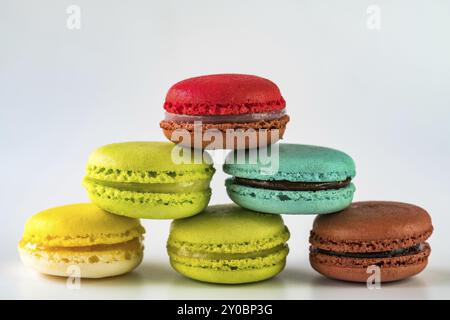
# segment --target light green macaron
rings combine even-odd
[[[172,222],[167,248],[171,264],[174,269],[185,276],[200,281],[215,283],[234,284],[254,282],[263,280],[273,277],[284,269],[288,248],[286,243],[290,236],[288,229],[284,224],[281,216],[264,214],[248,210],[233,204],[211,206],[201,213],[193,217],[177,220]]]
[[[206,152],[184,149],[172,143],[162,142],[126,142],[106,145],[97,149],[90,155],[83,184],[87,191],[91,201],[104,210],[120,215],[138,218],[161,219],[176,219],[194,215],[202,211],[207,205],[210,199],[211,191],[209,184],[215,170],[212,165],[212,160]]]

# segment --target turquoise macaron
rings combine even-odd
[[[353,159],[345,153],[338,150],[319,146],[296,144],[284,144],[280,143],[267,148],[233,151],[228,154],[223,165],[223,170],[232,177],[227,179],[225,183],[228,194],[232,201],[244,208],[265,213],[278,214],[324,214],[333,213],[344,209],[350,205],[352,201],[355,187],[352,181],[355,175],[355,165]]]

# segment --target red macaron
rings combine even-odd
[[[191,78],[178,82],[169,89],[164,105],[165,112],[165,118],[160,124],[166,137],[171,141],[192,147],[218,149],[234,149],[258,147],[274,143],[283,137],[289,117],[285,111],[286,103],[277,85],[267,79],[253,75],[235,74],[217,74]]]

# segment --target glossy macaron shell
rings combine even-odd
[[[433,230],[430,216],[425,210],[414,205],[396,202],[377,201],[355,202],[347,209],[332,215],[320,216],[315,219],[310,238],[311,247],[310,260],[314,269],[323,274],[332,278],[350,281],[365,282],[369,275],[365,270],[371,265],[379,266],[381,271],[381,280],[385,282],[403,279],[419,273],[425,268],[431,249],[426,241],[430,236]]]
[[[41,212],[34,215],[27,220],[22,238],[19,244],[19,253],[24,264],[46,274],[61,276],[69,276],[71,272],[77,272],[77,275],[83,278],[96,278],[107,277],[122,274],[130,271],[139,265],[142,260],[143,254],[142,238],[145,231],[138,220],[119,216],[109,213],[92,204],[82,203],[52,208]]]
[[[205,152],[184,149],[172,143],[164,142],[125,142],[107,145],[99,148],[93,152],[89,158],[83,183],[91,200],[97,205],[107,211],[126,216],[140,218],[167,219],[181,218],[199,213],[205,208],[209,201],[211,193],[209,186],[214,170],[210,156]]]
[[[355,165],[353,159],[345,153],[338,150],[318,146],[280,143],[264,149],[254,150],[247,150],[243,152],[229,152],[222,169],[231,176],[245,179],[268,182],[284,183],[328,183],[350,181],[355,175]],[[322,214],[336,212],[345,208],[351,203],[355,189],[351,182],[343,184],[343,187],[318,190],[313,189],[309,190],[291,191],[268,186],[262,188],[240,183],[237,179],[230,178],[226,181],[227,193],[234,202],[249,209],[268,213],[287,214]]]
[[[284,268],[288,249],[285,242],[289,239],[289,233],[280,216],[267,215],[250,211],[235,205],[218,205],[209,207],[199,215],[193,217],[177,220],[172,223],[171,230],[167,245],[171,264],[174,269],[187,277],[201,281],[217,283],[243,283],[259,281],[272,277],[280,272]]]

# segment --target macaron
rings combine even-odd
[[[45,274],[65,277],[70,276],[85,278],[101,278],[119,275],[129,272],[138,266],[143,258],[143,246],[142,242],[145,231],[138,219],[123,217],[108,213],[92,204],[82,203],[52,208],[38,213],[29,218],[26,223],[24,232],[18,248],[21,259],[25,265]]]
[[[233,177],[226,180],[225,185],[229,196],[233,202],[245,208],[266,213],[279,214],[323,214],[332,213],[343,209],[350,205],[355,189],[351,181],[355,174],[355,165],[351,157],[343,152],[334,149],[317,146],[296,144],[284,144],[280,143],[264,149],[229,152],[222,169]]]
[[[283,270],[288,252],[287,241],[290,235],[280,216],[270,215],[250,211],[232,204],[210,206],[200,214],[193,217],[177,220],[172,222],[167,248],[171,264],[174,269],[186,277],[201,281],[213,283],[236,284],[260,281],[273,277]]]
[[[320,273],[330,278],[355,282],[365,282],[378,271],[379,278],[382,283],[404,279],[420,273],[426,266],[431,249],[426,241],[432,233],[433,228],[430,216],[425,210],[415,205],[397,202],[372,201],[354,203],[346,209],[335,214],[316,217],[313,226],[310,236],[310,262],[312,267]]]
[[[160,124],[165,136],[171,141],[195,148],[224,149],[238,149],[259,147],[274,143],[283,137],[289,118],[285,111],[286,103],[276,84],[269,80],[258,76],[242,74],[213,74],[186,79],[175,84],[169,89],[164,103],[165,117]]]
[[[120,215],[138,218],[161,219],[175,219],[194,215],[202,211],[207,206],[212,192],[209,186],[214,170],[210,156],[205,152],[184,149],[172,143],[164,142],[125,142],[111,144],[100,147],[91,154],[89,158],[83,183],[92,202],[106,211]]]

